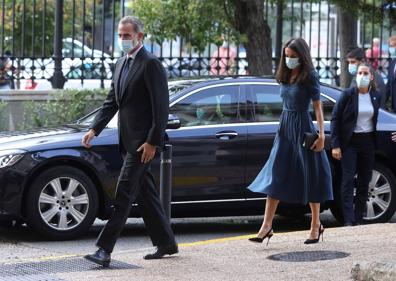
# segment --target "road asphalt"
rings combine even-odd
[[[315,244],[307,245],[303,243],[308,236],[308,231],[278,232],[274,228],[274,234],[269,243],[255,244],[247,240],[255,234],[179,244],[179,254],[161,259],[148,261],[141,258],[148,252],[153,251],[153,248],[136,249],[132,250],[120,249],[112,254],[112,265],[106,269],[85,261],[80,254],[49,253],[37,259],[23,260],[16,263],[12,261],[8,262],[3,259],[0,263],[0,280],[112,280],[137,280],[141,281],[182,280],[226,281],[231,280],[316,280],[378,280],[385,281],[396,280],[396,224],[391,223],[346,227],[326,228],[322,240]]]

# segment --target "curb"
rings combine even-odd
[[[353,264],[351,272],[353,280],[358,281],[392,281],[396,280],[396,264],[388,262],[357,262]]]

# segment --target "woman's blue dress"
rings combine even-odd
[[[283,101],[283,112],[281,113],[279,126],[269,158],[265,165],[256,178],[250,185],[248,189],[254,192],[264,193],[273,198],[284,202],[306,204],[309,202],[318,203],[333,199],[331,172],[328,159],[325,151],[316,152],[302,146],[304,132],[316,132],[308,108],[311,100],[315,101],[320,99],[320,89],[318,77],[313,70],[310,74],[309,83],[301,84],[287,84],[281,85],[280,90]]]

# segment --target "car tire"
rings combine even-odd
[[[395,176],[392,171],[383,164],[376,161],[373,171],[373,177],[369,185],[369,195],[367,203],[367,207],[368,207],[366,215],[363,219],[365,223],[380,223],[387,222],[394,216],[396,209],[396,181]],[[329,207],[334,217],[341,223],[343,223],[342,205],[340,189],[340,181],[338,185],[334,190],[334,199],[333,204]]]
[[[5,221],[0,221],[0,228],[9,228],[13,227],[13,220],[3,220]]]
[[[369,195],[367,205],[367,213],[363,220],[367,223],[381,223],[388,222],[392,218],[395,213],[396,209],[396,181],[395,176],[391,170],[382,163],[376,163],[373,170],[373,177],[370,183],[369,188]],[[382,204],[387,203],[384,205]]]
[[[51,240],[69,240],[80,236],[88,230],[95,220],[98,208],[98,194],[91,179],[85,173],[78,169],[67,166],[58,166],[47,170],[40,174],[34,181],[30,187],[25,198],[26,210],[25,215],[27,224],[40,234]]]

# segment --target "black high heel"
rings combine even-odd
[[[269,241],[270,239],[273,235],[273,229],[271,228],[262,238],[257,236],[258,237],[249,238],[248,240],[255,243],[262,243],[264,239],[268,238],[266,245],[268,246]]]
[[[309,239],[305,240],[304,244],[311,244],[318,243],[320,238],[320,236],[322,236],[322,240],[323,242],[323,237],[324,229],[322,225],[323,224],[320,224],[318,232],[318,237],[314,239]]]

